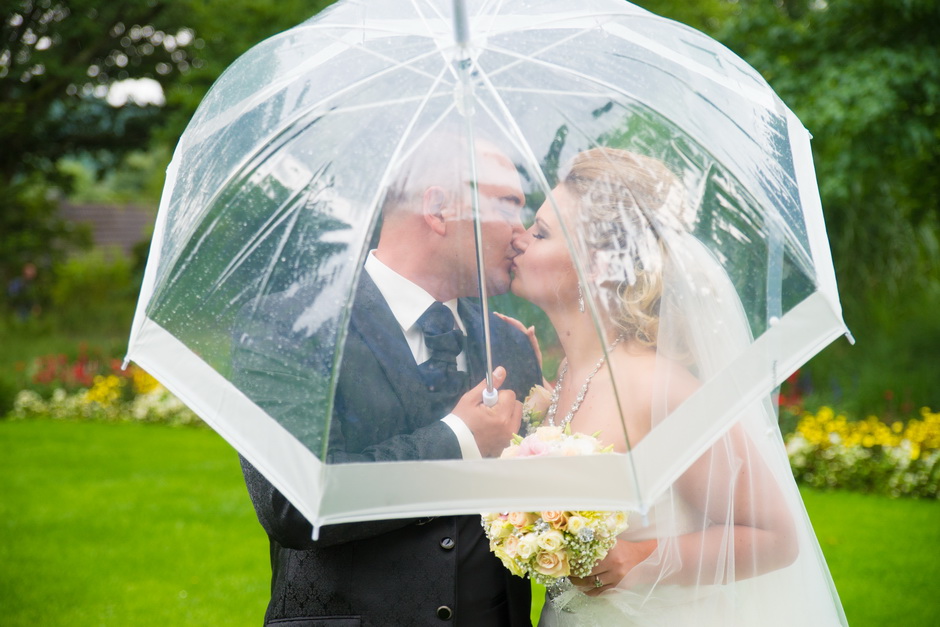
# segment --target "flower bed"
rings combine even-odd
[[[888,423],[874,416],[854,421],[828,407],[822,407],[815,413],[804,412],[795,431],[786,437],[787,451],[794,474],[798,481],[816,488],[839,488],[884,494],[895,497],[906,496],[940,498],[940,414],[922,407],[919,418]]]
[[[21,367],[27,379],[21,391],[17,394],[10,417],[14,419],[49,417],[60,419],[155,422],[174,424],[204,424],[195,414],[147,373],[133,364],[122,370],[120,360],[103,358],[99,353],[82,348],[76,358],[70,359],[64,355],[50,355],[39,358],[29,365]]]
[[[800,416],[796,429],[784,437],[793,474],[799,482],[817,488],[837,488],[899,496],[940,498],[940,414],[923,407],[918,417],[903,421],[885,421],[873,416],[856,421],[825,406],[814,413],[799,409],[801,399],[785,401],[783,397],[780,404]],[[204,424],[197,416],[144,371],[133,365],[122,371],[120,361],[104,357],[98,352],[82,348],[75,358],[51,354],[19,367],[24,376],[10,418],[50,417],[60,419],[157,422],[172,424]]]

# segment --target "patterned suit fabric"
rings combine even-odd
[[[510,575],[489,551],[477,516],[391,520],[323,526],[319,541],[313,542],[311,524],[255,469],[243,459],[246,482],[259,519],[271,540],[272,594],[264,624],[300,626],[327,625],[529,625],[529,582]],[[334,412],[329,431],[328,463],[460,458],[460,449],[452,430],[440,420],[465,390],[429,389],[388,306],[369,277],[363,273],[352,311],[334,398]],[[318,337],[300,337],[292,330],[296,312],[316,297],[274,296],[246,315],[234,337],[234,376],[245,393],[282,423],[290,425],[300,439],[323,437],[316,428],[304,426],[304,415],[310,412],[304,381],[315,387],[329,365],[303,360]],[[491,315],[490,323],[494,364],[506,366],[508,375],[502,389],[513,389],[520,400],[542,376],[526,336]],[[462,298],[457,309],[467,330],[466,347],[469,381],[478,382],[484,378],[482,323],[479,305]],[[284,364],[303,364],[301,371],[288,372]]]

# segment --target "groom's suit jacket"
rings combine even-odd
[[[270,538],[272,572],[272,594],[264,624],[299,626],[406,625],[529,625],[529,582],[509,574],[489,551],[478,516],[443,517],[344,524],[322,527],[319,541],[311,540],[311,524],[256,470],[243,459],[246,483],[260,521]],[[329,449],[330,463],[346,462],[460,458],[460,449],[454,432],[440,419],[452,409],[457,399],[436,398],[421,381],[413,356],[394,317],[372,280],[363,272],[353,307],[335,394]],[[283,413],[295,426],[303,419],[304,403],[286,400],[297,381],[279,391],[271,383],[271,369],[278,370],[266,353],[269,342],[296,347],[301,351],[317,338],[273,338],[252,346],[240,342],[236,331],[234,370],[241,387],[252,398],[253,380],[264,381],[255,400],[277,418]],[[514,389],[520,401],[542,376],[527,337],[492,315],[490,321],[494,365],[505,365],[509,376],[501,389]],[[457,306],[467,330],[467,358],[471,386],[484,379],[482,324],[479,305],[462,299]],[[254,324],[268,317],[271,324],[289,335],[296,309],[276,302],[253,313]]]

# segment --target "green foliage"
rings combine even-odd
[[[145,144],[159,110],[152,107],[129,106],[114,110],[103,99],[111,82],[128,78],[147,77],[167,85],[190,66],[190,50],[197,45],[191,29],[169,10],[173,3],[125,1],[102,3],[92,0],[18,0],[9,8],[0,28],[0,138],[6,148],[0,157],[0,180],[9,182],[24,172],[51,172],[54,161],[62,155],[103,150],[118,152]]]
[[[119,0],[103,3],[98,0],[14,0],[6,5],[0,25],[0,182],[0,279],[5,287],[26,262],[41,262],[39,293],[45,298],[48,272],[77,241],[55,217],[57,199],[72,192],[74,177],[78,174],[83,195],[103,177],[119,198],[140,194],[152,198],[158,196],[169,151],[213,80],[240,54],[260,40],[306,19],[327,3],[292,0],[277,3],[248,0]],[[106,99],[113,83],[128,79],[149,79],[159,83],[166,95],[166,106],[131,101],[114,107]],[[76,159],[89,171],[75,170]],[[153,137],[158,137],[158,146],[150,152]]]
[[[18,386],[9,377],[0,377],[0,417],[5,416],[13,409],[16,396],[20,391]]]
[[[132,262],[120,254],[110,254],[100,249],[74,256],[56,266],[54,282],[50,291],[51,306],[57,325],[65,331],[74,331],[93,326],[112,329],[126,329],[131,321],[141,278],[133,272]]]
[[[806,373],[813,391],[811,406],[834,404],[855,415],[873,413],[890,418],[904,415],[920,405],[940,408],[940,387],[937,383],[936,355],[940,354],[940,327],[937,323],[937,313],[940,309],[940,291],[925,289],[919,293],[910,288],[903,297],[879,299],[873,295],[861,311],[849,303],[846,316],[858,341],[853,347],[845,340],[837,340],[811,361]]]
[[[737,1],[731,0],[698,0],[692,3],[685,0],[637,0],[633,3],[661,16],[672,19],[697,29],[705,31],[716,28],[736,10]]]
[[[162,145],[157,145],[150,149],[135,151],[126,154],[115,166],[99,173],[99,166],[95,161],[88,158],[67,157],[60,160],[57,165],[60,173],[71,178],[72,188],[69,198],[73,203],[106,204],[146,204],[156,207],[159,201],[165,178],[164,174],[170,159],[170,149]]]
[[[772,3],[742,3],[740,14],[726,23],[719,36],[759,69],[815,136],[813,146],[821,194],[844,300],[850,305],[901,295],[908,286],[940,282],[937,227],[940,174],[935,165],[940,157],[940,42],[940,4],[918,1],[898,3],[881,0],[836,0],[823,4],[807,3],[798,11],[793,1],[778,8]],[[784,8],[799,16],[793,19]]]
[[[91,234],[85,229],[63,220],[58,215],[58,205],[54,197],[49,196],[42,176],[37,173],[31,174],[11,184],[0,178],[0,200],[0,220],[0,284],[6,297],[0,300],[0,315],[14,313],[22,318],[48,306],[48,291],[52,282],[52,268],[64,259],[69,250],[89,246]]]
[[[775,2],[740,2],[736,15],[717,28],[717,37],[756,67],[814,135],[814,157],[846,322],[860,342],[853,350],[838,342],[810,365],[820,393],[835,392],[837,403],[855,403],[861,411],[874,411],[885,391],[910,394],[916,403],[940,406],[940,390],[931,358],[940,348],[935,312],[940,300],[940,169],[940,44],[940,4],[930,0],[832,0],[824,3],[799,0]]]

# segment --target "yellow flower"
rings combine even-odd
[[[137,394],[147,394],[161,385],[148,373],[140,368],[134,368],[132,375],[133,390]]]
[[[85,403],[95,403],[103,407],[109,407],[117,404],[121,398],[121,389],[123,386],[123,380],[115,375],[108,375],[106,376],[98,375],[94,377],[93,386],[86,393],[84,399]]]
[[[587,520],[581,516],[577,515],[573,515],[568,518],[567,523],[567,531],[572,534],[577,535],[581,530],[587,526]]]
[[[500,560],[505,568],[511,572],[514,576],[524,577],[526,573],[511,556],[501,549],[498,549],[493,552]]]

